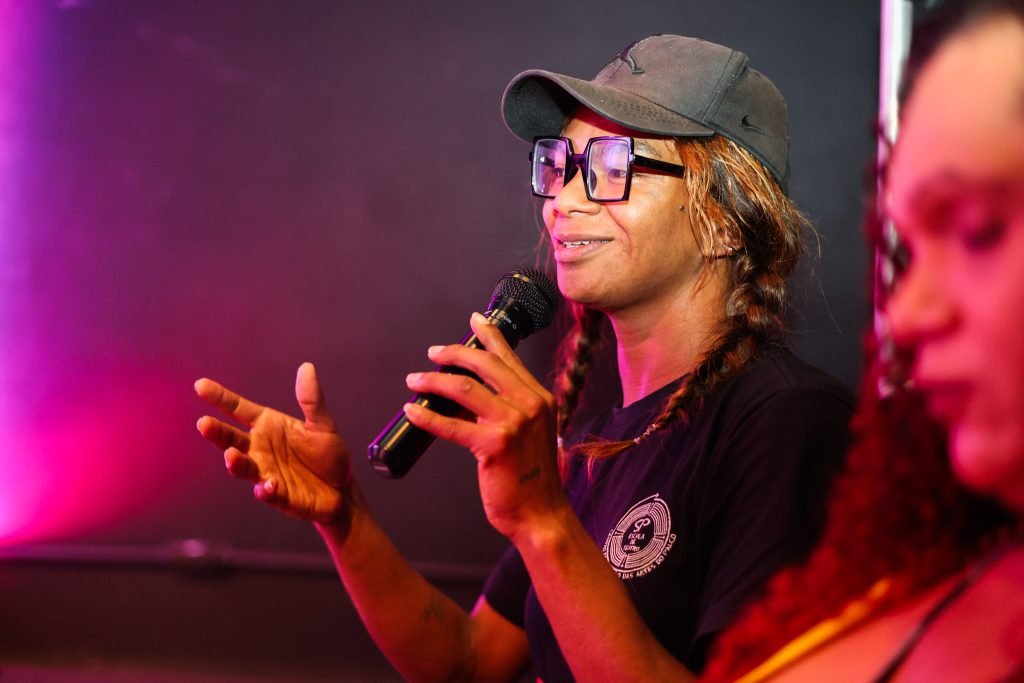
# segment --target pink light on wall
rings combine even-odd
[[[96,197],[115,182],[105,170],[114,165],[104,160],[82,172],[81,136],[62,135],[69,125],[82,127],[82,99],[60,87],[59,76],[70,66],[53,46],[58,27],[80,26],[83,8],[68,0],[54,4],[0,0],[0,545],[67,538],[118,520],[128,520],[166,494],[189,461],[165,455],[183,452],[177,442],[192,430],[168,417],[190,393],[188,383],[167,369],[181,366],[181,357],[153,356],[148,345],[137,340],[141,324],[123,317],[109,320],[140,286],[117,268],[139,250],[127,242],[117,253],[105,250],[100,229],[122,210],[117,201],[106,198],[91,205],[83,198]],[[146,298],[140,306],[159,311],[161,303]]]
[[[23,267],[19,254],[18,241],[21,236],[15,211],[15,203],[18,186],[17,179],[24,152],[22,135],[26,116],[21,106],[32,65],[30,46],[38,27],[34,4],[0,0],[0,444],[0,467],[4,472],[0,486],[0,541],[11,535],[23,524],[17,520],[20,510],[28,503],[22,494],[31,489],[35,476],[20,456],[24,453],[24,435],[18,426],[23,416],[19,414],[12,370],[17,361],[16,339],[18,324],[15,307],[20,273]]]
[[[173,472],[181,472],[187,467],[187,457],[178,463],[168,463],[155,456],[156,446],[172,439],[182,426],[159,418],[169,410],[173,394],[186,395],[157,369],[134,366],[129,360],[115,373],[101,368],[79,391],[73,388],[55,404],[52,419],[36,417],[4,429],[5,448],[0,457],[4,474],[0,477],[0,544],[63,538],[96,528],[115,519],[134,515],[152,505],[156,496],[177,489],[181,481],[170,481]],[[133,396],[123,394],[126,386],[133,387]]]

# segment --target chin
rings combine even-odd
[[[956,476],[964,485],[977,493],[998,499],[1008,507],[1021,512],[1024,501],[1024,433],[1020,428],[1011,429],[1010,433],[998,434],[966,427],[956,427],[951,431],[949,441],[951,463]]]
[[[584,279],[570,275],[564,276],[560,271],[557,276],[557,282],[559,290],[563,297],[570,301],[584,306],[592,309],[600,300],[600,293],[593,283],[589,283]]]

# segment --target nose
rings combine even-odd
[[[586,194],[584,177],[586,172],[583,168],[578,168],[571,178],[561,189],[551,201],[555,214],[568,215],[575,213],[593,213],[601,209],[599,203],[591,201]]]
[[[886,308],[894,341],[900,346],[911,346],[947,332],[956,322],[956,308],[943,276],[943,268],[928,262],[912,262],[900,279],[888,301]]]

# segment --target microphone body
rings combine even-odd
[[[484,315],[496,326],[513,349],[520,340],[549,324],[559,301],[557,289],[543,273],[530,269],[524,269],[505,274],[497,285]],[[407,473],[437,437],[410,423],[401,409],[368,447],[368,456],[373,469],[384,477],[401,478]],[[448,417],[453,417],[462,410],[459,404],[446,398],[428,393],[418,393],[409,401]],[[483,345],[474,333],[470,332],[459,342],[468,348],[482,349]],[[474,377],[473,373],[463,368],[451,366],[438,366],[437,371]]]

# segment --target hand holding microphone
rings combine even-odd
[[[484,314],[501,333],[510,346],[515,347],[520,340],[549,325],[560,300],[557,288],[545,274],[533,269],[521,269],[504,274],[496,285],[490,301]],[[399,411],[368,447],[368,454],[372,467],[383,476],[397,478],[404,476],[434,440],[435,436],[411,424],[403,411]],[[413,396],[411,402],[445,416],[452,417],[460,411],[460,406],[453,401],[433,394],[423,393]],[[460,343],[470,348],[484,348],[475,335],[471,331]],[[458,367],[439,367],[437,371],[458,374],[472,374]]]

